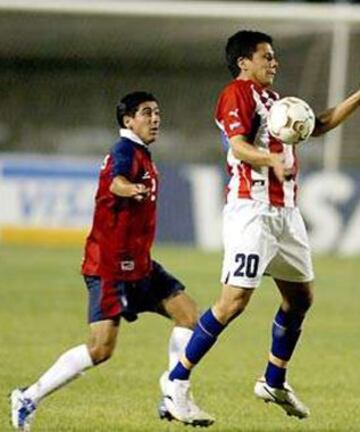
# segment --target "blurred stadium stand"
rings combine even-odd
[[[285,8],[300,6],[280,3],[247,3],[256,11],[247,16],[237,12],[231,18],[231,4],[235,9],[246,3],[211,2],[229,13],[218,16],[181,14],[181,4],[190,5],[194,2],[175,2],[177,6],[171,9],[171,2],[155,2],[158,8],[153,10],[150,1],[148,12],[122,13],[117,7],[122,4],[134,9],[145,2],[106,1],[57,1],[55,7],[41,9],[41,5],[52,2],[8,1],[0,0],[0,147],[3,152],[28,152],[87,155],[103,154],[116,135],[114,107],[120,95],[135,89],[149,89],[159,96],[163,111],[163,132],[156,150],[158,159],[165,161],[218,162],[223,159],[212,117],[217,94],[230,77],[224,64],[223,49],[227,36],[241,28],[261,29],[273,35],[282,68],[275,85],[283,95],[297,95],[307,100],[317,111],[327,106],[334,19],[339,17],[331,6],[317,5],[330,9],[321,9],[324,16],[319,20],[311,19],[311,9],[306,19],[280,18]],[[360,164],[360,151],[357,138],[360,134],[360,125],[352,119],[344,128],[341,166],[352,166]],[[350,34],[349,55],[350,59],[346,74],[346,93],[357,86],[360,57],[358,46],[360,28],[358,23],[348,23]],[[321,167],[323,155],[322,144],[302,151],[308,166]],[[280,6],[278,19],[265,16],[265,4],[267,9]],[[85,3],[97,7],[91,13],[81,8]],[[169,13],[156,13],[163,6]],[[61,3],[66,3],[68,8],[62,8]]]

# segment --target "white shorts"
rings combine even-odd
[[[254,288],[258,286],[263,275],[267,274],[277,279],[292,282],[308,282],[314,280],[314,275],[309,243],[307,234],[303,219],[298,208],[275,207],[263,202],[247,199],[241,199],[225,205],[223,217],[223,228],[224,254],[221,282],[230,285],[246,288]]]

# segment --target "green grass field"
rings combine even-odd
[[[267,405],[255,399],[252,390],[255,379],[261,374],[266,361],[271,321],[278,304],[278,296],[270,280],[264,280],[246,313],[229,327],[216,346],[193,374],[193,388],[197,401],[207,410],[215,414],[218,422],[208,430],[226,432],[248,432],[327,431],[360,432],[360,421],[357,411],[360,406],[360,340],[359,336],[360,310],[360,270],[359,259],[338,259],[329,257],[315,259],[317,275],[317,291],[316,302],[306,324],[304,332],[289,373],[290,381],[312,410],[311,418],[301,421],[285,416],[278,407]],[[86,291],[77,270],[82,250],[1,246],[0,251],[0,271],[1,279],[0,302],[0,432],[10,431],[7,400],[7,392],[16,386],[29,384],[64,351],[86,340]],[[156,415],[156,407],[159,396],[158,378],[167,365],[167,340],[172,324],[161,317],[145,314],[135,324],[122,324],[116,354],[110,362],[88,372],[85,376],[48,398],[38,410],[33,431],[79,432],[109,432],[122,431],[177,432],[191,429],[179,424],[159,422]],[[187,284],[189,293],[197,300],[202,309],[212,303],[219,289],[220,254],[206,254],[183,248],[157,248],[155,256]]]

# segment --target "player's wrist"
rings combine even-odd
[[[281,162],[281,160],[279,154],[275,153],[269,153],[267,156],[267,166],[274,168],[276,166],[278,166]]]

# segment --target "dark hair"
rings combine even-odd
[[[239,31],[231,36],[227,41],[225,50],[227,67],[230,71],[232,76],[235,78],[239,75],[240,69],[237,63],[239,58],[243,57],[251,59],[253,54],[257,49],[257,45],[261,43],[268,43],[272,45],[273,42],[271,36],[261,32],[256,31],[242,30],[244,31]]]
[[[118,123],[120,127],[125,127],[123,120],[123,117],[126,115],[132,117],[134,117],[138,109],[139,105],[145,102],[152,101],[158,102],[154,95],[150,93],[143,91],[137,91],[128,94],[123,97],[119,102],[116,108],[116,115]]]

